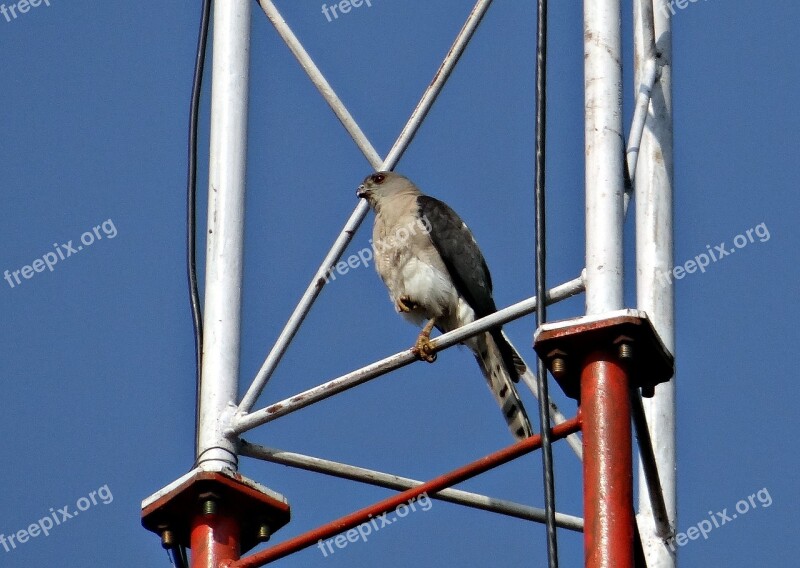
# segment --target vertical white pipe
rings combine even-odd
[[[667,0],[654,0],[653,18],[657,51],[660,55],[660,77],[654,85],[644,134],[642,138],[635,178],[637,295],[638,308],[646,311],[665,345],[674,354],[675,349],[673,281],[670,277],[673,264],[673,146],[671,80],[671,47],[670,14]],[[654,398],[643,400],[668,515],[674,530],[676,523],[675,377],[670,382],[656,386]],[[677,560],[669,545],[656,536],[650,502],[641,466],[639,476],[639,523],[648,568],[674,568]],[[646,57],[648,31],[636,28],[637,80],[641,78]],[[646,25],[646,19],[633,14],[636,26]],[[637,13],[646,12],[636,2]]]
[[[624,141],[622,117],[622,81],[620,0],[584,0],[585,104],[586,215],[586,314],[598,314],[623,308],[623,281],[622,244],[624,177]]]
[[[248,97],[250,20],[251,0],[223,0],[214,3],[213,50],[207,249],[205,292],[203,358],[200,411],[198,460],[204,469],[217,470],[223,467],[236,468],[236,451],[234,443],[222,434],[226,419],[237,399],[239,365],[245,181]]]

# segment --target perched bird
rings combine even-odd
[[[381,171],[367,176],[357,190],[357,196],[366,199],[375,213],[373,242],[383,244],[376,248],[375,265],[399,313],[416,325],[425,325],[417,340],[415,348],[419,357],[432,363],[436,357],[430,345],[430,333],[435,326],[440,332],[450,331],[497,311],[493,298],[491,277],[484,258],[471,232],[459,216],[446,203],[422,193],[410,180],[395,172]],[[499,326],[464,341],[472,351],[513,435],[519,439],[531,436],[532,429],[514,384],[526,370],[525,364]]]

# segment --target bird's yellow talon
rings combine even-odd
[[[434,352],[429,339],[425,339],[419,338],[414,348],[417,355],[420,359],[425,361],[431,363],[435,362],[437,358],[437,354]]]
[[[431,319],[419,335],[415,344],[414,349],[419,358],[428,362],[432,363],[438,358],[430,339],[430,334],[435,324],[435,319]]]

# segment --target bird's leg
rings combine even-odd
[[[435,325],[436,318],[432,318],[425,326],[418,337],[414,348],[418,356],[423,360],[432,363],[436,360],[437,355],[434,351],[430,341],[430,335]]]
[[[414,309],[418,305],[407,296],[401,296],[396,302],[396,309],[398,313],[403,312],[407,313]]]

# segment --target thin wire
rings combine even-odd
[[[195,377],[195,436],[194,454],[196,458],[199,446],[199,401],[202,363],[203,325],[196,266],[196,193],[198,130],[200,99],[205,61],[210,16],[211,0],[203,0],[197,46],[190,106],[188,153],[186,239],[187,254],[186,258],[190,305],[192,316],[195,347],[195,362],[196,366]]]
[[[202,316],[196,266],[196,194],[198,130],[200,99],[210,19],[211,0],[203,0],[202,4],[191,95],[188,144],[186,207],[186,267],[195,346],[195,422],[194,455],[196,459],[199,447],[199,414],[203,335]],[[171,563],[178,568],[185,568],[189,565],[185,546],[180,546],[169,552]]]
[[[537,11],[537,57],[536,90],[535,208],[536,238],[536,296],[541,300],[546,298],[546,235],[545,212],[545,168],[546,146],[546,78],[547,36],[547,0],[538,0]],[[558,552],[555,519],[555,491],[551,437],[547,373],[543,360],[537,359],[537,385],[540,395],[538,399],[539,405],[540,428],[542,441],[542,458],[545,500],[545,517],[547,537],[548,564],[550,568],[558,568]],[[546,320],[546,301],[538,301],[537,306],[537,323],[540,327]]]

